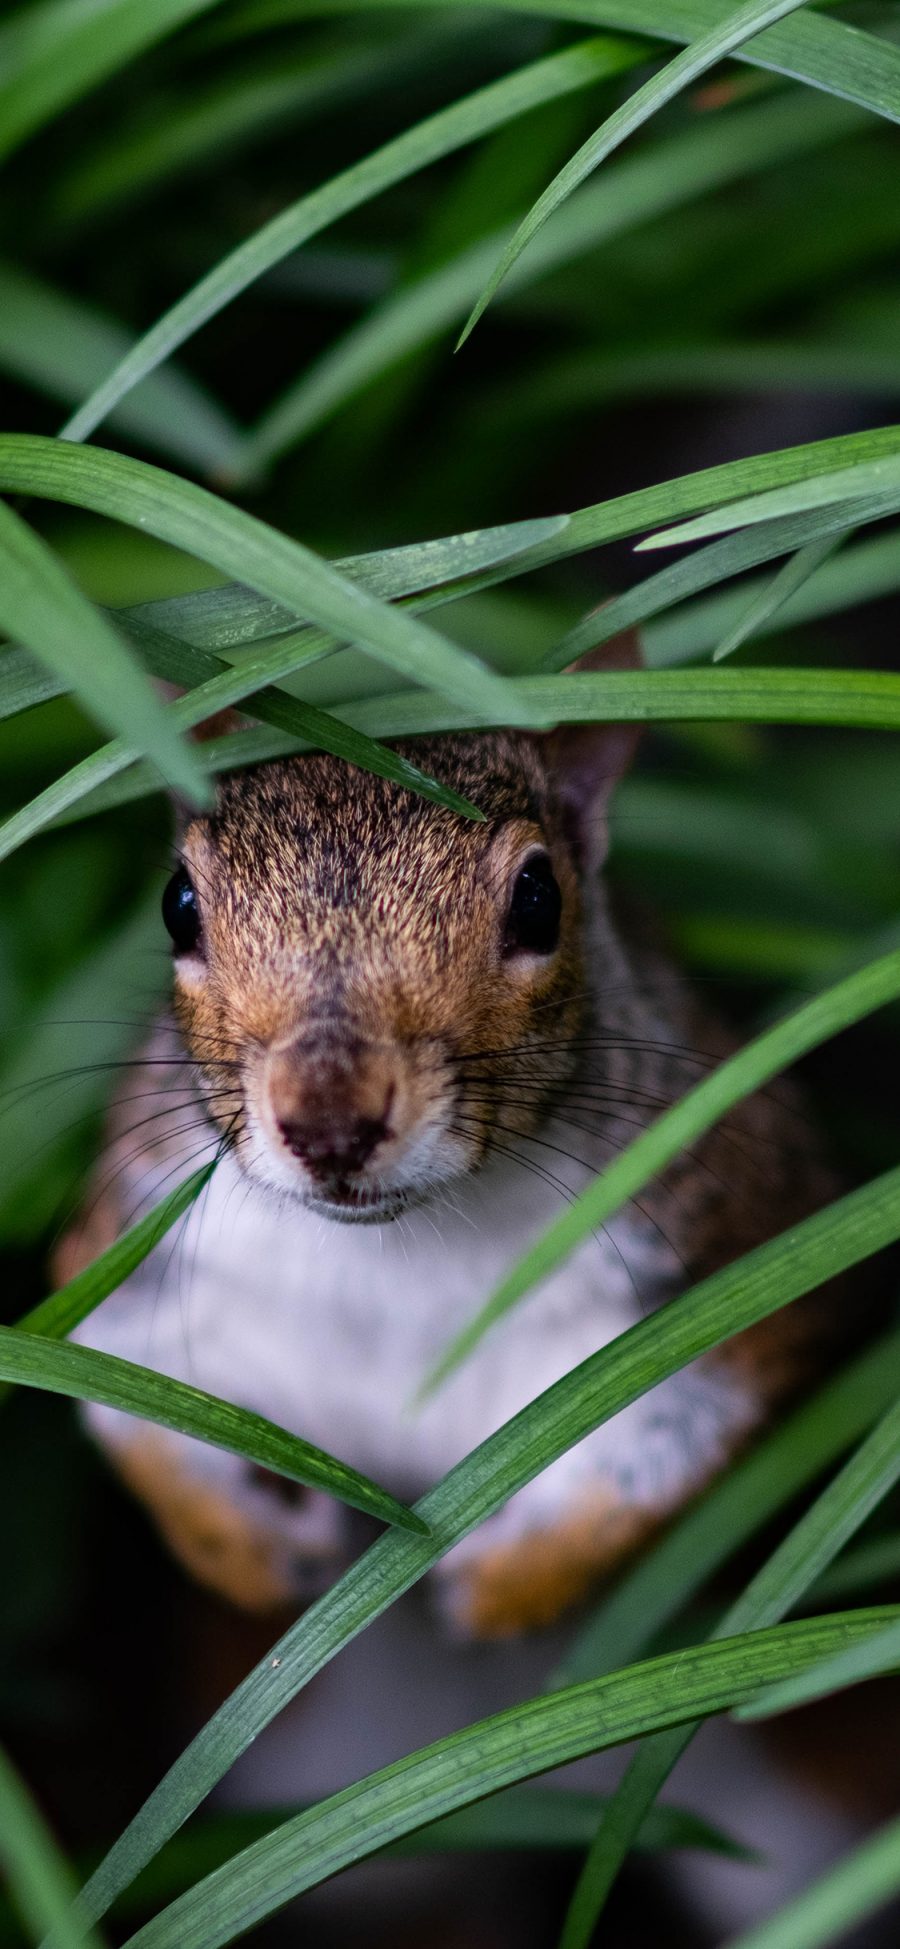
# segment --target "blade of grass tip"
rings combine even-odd
[[[552,1386],[456,1466],[417,1506],[433,1532],[428,1542],[396,1533],[378,1540],[274,1647],[195,1738],[120,1837],[78,1898],[85,1914],[99,1917],[197,1807],[247,1747],[323,1666],[426,1573],[443,1555],[552,1462],[643,1393],[711,1348],[900,1236],[900,1166],[714,1276],[631,1329]]]
[[[215,1161],[202,1166],[142,1217],[97,1258],[69,1281],[31,1309],[15,1323],[16,1330],[55,1339],[63,1339],[129,1277],[194,1203],[211,1179],[215,1166]]]
[[[725,1949],[819,1949],[843,1939],[847,1931],[888,1902],[900,1889],[900,1818],[881,1829],[772,1918],[732,1941]]]
[[[0,479],[8,488],[84,507],[138,528],[237,577],[307,619],[366,650],[405,676],[482,713],[489,722],[516,723],[533,721],[514,684],[398,607],[386,604],[349,581],[309,549],[193,483],[146,463],[101,449],[87,449],[37,436],[10,435],[0,438]]]
[[[62,428],[62,438],[75,441],[87,438],[122,397],[181,344],[262,275],[314,235],[390,187],[531,109],[619,72],[645,58],[642,46],[602,37],[574,46],[507,75],[431,116],[289,206],[214,267],[148,331]]]
[[[806,0],[745,0],[745,4],[673,59],[662,71],[653,76],[601,125],[556,176],[517,229],[473,309],[459,339],[457,349],[463,345],[510,269],[543,224],[602,161],[669,101],[729,53],[804,4]]]
[[[628,1146],[561,1215],[511,1270],[467,1326],[455,1337],[424,1382],[418,1398],[427,1398],[472,1351],[483,1335],[515,1303],[563,1262],[573,1249],[613,1215],[615,1211],[734,1106],[812,1048],[900,995],[900,953],[892,952],[829,989],[763,1033],[706,1077]]]
[[[726,1638],[778,1624],[895,1485],[900,1475],[900,1402],[895,1402],[826,1489],[790,1532],[717,1625],[712,1640]],[[559,1949],[587,1949],[611,1888],[650,1807],[698,1728],[698,1724],[688,1724],[643,1743],[603,1814],[570,1903],[560,1938]]]
[[[806,508],[822,507],[875,494],[884,496],[886,504],[889,495],[896,494],[900,505],[900,458],[886,456],[803,481],[733,501],[726,509],[717,509],[645,538],[636,545],[637,552],[646,552],[706,539],[713,534],[790,514]]]
[[[303,1892],[429,1821],[587,1753],[605,1750],[660,1724],[671,1724],[691,1713],[707,1717],[746,1696],[756,1677],[787,1676],[813,1644],[823,1650],[855,1641],[862,1628],[857,1614],[750,1634],[715,1645],[678,1651],[565,1692],[537,1698],[469,1726],[370,1775],[292,1819],[190,1889],[131,1937],[126,1949],[219,1949]],[[864,1615],[869,1627],[897,1616],[897,1609]]]
[[[9,263],[0,263],[0,368],[64,404],[74,404],[132,345],[135,336],[107,314]],[[189,375],[175,368],[153,375],[139,394],[121,405],[112,425],[121,434],[207,475],[225,477],[236,467],[244,438],[236,421]]]
[[[853,1650],[853,1654],[843,1653],[809,1667],[790,1682],[767,1688],[737,1712],[738,1718],[752,1720],[764,1719],[823,1698],[837,1691],[900,1669],[900,1623],[874,1633]]]
[[[0,1328],[0,1380],[106,1405],[237,1455],[306,1486],[321,1489],[356,1508],[420,1537],[427,1534],[427,1524],[373,1481],[341,1461],[263,1417],[170,1377],[95,1349],[49,1339],[15,1327]]]
[[[801,548],[788,560],[749,606],[740,619],[715,648],[711,660],[718,664],[764,627],[778,611],[835,551],[854,529],[850,526],[836,534],[825,535]]]
[[[74,1874],[59,1853],[27,1789],[5,1753],[0,1748],[0,1866],[14,1904],[31,1936],[38,1941],[50,1930],[57,1949],[102,1949],[98,1935],[77,1919],[73,1906],[76,1889]]]
[[[176,731],[141,668],[112,626],[81,593],[51,550],[6,504],[0,501],[0,629],[25,645],[42,664],[69,683],[90,713],[105,726],[128,737],[138,751],[153,761],[166,779],[200,805],[208,801],[208,783],[194,753]]]
[[[794,549],[800,554],[821,546],[820,563],[853,524],[888,518],[897,508],[894,495],[854,503],[852,514],[844,503],[824,510],[808,510],[726,536],[657,572],[599,609],[594,608],[555,645],[544,660],[543,669],[562,670],[592,648],[709,588]],[[774,587],[768,580],[754,598],[752,620],[749,611],[742,610],[742,623],[747,615],[746,636],[759,631],[780,603],[786,602],[807,577],[802,576],[788,589],[779,590],[777,604],[763,603]],[[807,575],[817,566],[810,561]]]
[[[635,1563],[578,1631],[548,1683],[555,1687],[591,1677],[641,1656],[722,1565],[783,1508],[861,1437],[900,1392],[900,1328],[867,1347],[853,1363],[839,1372],[741,1458]],[[848,1596],[847,1583],[835,1590],[827,1579],[827,1595]],[[826,1583],[816,1582],[815,1593],[825,1595]]]

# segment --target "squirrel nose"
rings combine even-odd
[[[318,1178],[341,1178],[359,1171],[389,1133],[385,1117],[360,1117],[346,1122],[307,1122],[288,1119],[279,1121],[279,1129],[288,1149]]]

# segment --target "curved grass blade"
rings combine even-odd
[[[75,403],[133,343],[133,335],[106,314],[10,264],[0,263],[0,369],[66,404]],[[244,435],[235,421],[194,379],[174,368],[151,376],[145,387],[119,408],[111,423],[118,432],[203,474],[228,474],[235,467]]]
[[[15,490],[70,503],[133,525],[247,582],[252,587],[344,640],[356,643],[412,681],[429,685],[488,716],[513,723],[523,721],[523,709],[515,685],[500,677],[481,662],[398,609],[390,607],[348,581],[312,551],[200,487],[144,462],[101,449],[87,449],[37,436],[9,435],[0,437],[0,482]]]
[[[852,530],[843,529],[836,535],[825,535],[804,545],[779,570],[768,585],[748,607],[744,615],[714,649],[712,659],[715,664],[722,661],[761,629],[834,552],[847,532]]]
[[[825,1697],[834,1692],[900,1669],[900,1623],[877,1632],[854,1648],[852,1653],[845,1652],[813,1665],[790,1682],[767,1688],[738,1712],[738,1717],[754,1720],[766,1718]]]
[[[781,21],[735,51],[735,60],[788,76],[893,120],[900,120],[900,50],[893,42],[818,12],[807,12]],[[496,0],[503,9],[638,34],[657,41],[690,42],[711,31],[723,19],[723,0]],[[311,0],[278,0],[278,19],[306,18],[311,9]],[[341,0],[340,11],[366,11],[384,0]],[[244,18],[259,21],[261,0],[252,0],[252,13]],[[313,0],[312,11],[320,12],[321,0]]]
[[[427,1535],[427,1524],[368,1478],[264,1417],[165,1375],[94,1349],[65,1343],[9,1327],[0,1329],[0,1379],[78,1399],[98,1402],[226,1450],[296,1482],[321,1490],[410,1534]]]
[[[638,224],[746,173],[770,168],[821,143],[858,132],[866,125],[858,113],[842,104],[800,94],[763,102],[714,119],[713,125],[690,126],[653,148],[652,154],[629,157],[607,172],[602,184],[580,190],[549,229],[536,238],[526,260],[518,260],[503,293],[509,295]],[[238,479],[247,481],[318,427],[361,389],[464,317],[493,265],[506,237],[506,231],[479,239],[446,263],[385,300],[329,349],[268,409],[247,437]],[[670,347],[662,356],[667,381],[673,354]],[[883,391],[885,360],[880,360],[879,375]]]
[[[821,1949],[844,1938],[846,1931],[882,1906],[900,1890],[900,1818],[882,1828],[811,1887],[780,1910],[776,1916],[734,1940],[728,1949]]]
[[[207,1795],[253,1739],[330,1659],[427,1572],[447,1551],[565,1451],[650,1388],[706,1351],[900,1236],[900,1166],[700,1284],[682,1298],[633,1327],[551,1387],[464,1459],[417,1507],[432,1532],[428,1541],[394,1533],[378,1540],[269,1652],[185,1751],[120,1837],[81,1893],[84,1914],[98,1918]]]
[[[622,71],[642,58],[641,48],[609,39],[595,39],[565,50],[507,76],[428,118],[288,207],[220,262],[155,324],[66,423],[62,437],[73,441],[85,439],[125,394],[206,322],[292,251],[344,215],[433,162],[478,139],[530,109]]]
[[[0,628],[26,645],[40,662],[69,684],[93,716],[104,725],[127,736],[138,751],[153,760],[165,778],[202,804],[209,789],[195,755],[179,736],[137,662],[112,627],[83,596],[47,545],[4,503],[0,502]]]
[[[900,491],[900,460],[887,457],[854,466],[735,502],[726,510],[716,510],[678,526],[647,537],[636,546],[640,552],[689,543],[729,529],[766,521],[803,510],[866,498],[873,494],[886,497]]]
[[[127,1279],[156,1247],[180,1218],[189,1210],[209,1182],[215,1168],[215,1162],[204,1165],[166,1196],[88,1266],[34,1307],[15,1323],[15,1330],[54,1339],[63,1339]]]
[[[861,523],[888,518],[897,510],[897,496],[890,494],[851,504],[841,503],[824,510],[807,510],[722,538],[663,569],[585,617],[558,643],[545,660],[546,669],[561,670],[588,651],[684,600],[783,553],[821,548],[823,553],[807,572],[814,572],[840,537]],[[742,621],[746,619],[745,637],[756,633],[779,606],[768,601],[773,585],[769,581],[754,596],[752,610],[742,609]],[[778,599],[787,603],[807,577],[801,576]]]
[[[626,673],[581,673],[575,676],[519,678],[518,689],[533,704],[536,722],[688,722],[818,724],[875,729],[900,729],[900,678],[885,672],[748,669],[715,671],[669,669]],[[340,704],[341,723],[370,737],[407,738],[441,731],[483,728],[483,719],[412,690]],[[200,762],[210,774],[235,769],[324,742],[316,737],[306,743],[277,731],[262,728],[207,741],[200,749]],[[159,790],[158,780],[150,769],[136,763],[124,777],[90,790],[70,787],[81,818]],[[2,843],[11,849],[29,836],[27,807]],[[42,795],[42,823],[49,822],[48,795]]]
[[[427,1397],[471,1353],[483,1335],[506,1311],[567,1258],[568,1254],[731,1108],[811,1048],[900,995],[900,951],[886,955],[815,998],[726,1060],[628,1146],[561,1215],[513,1268],[467,1327],[454,1339],[427,1378],[421,1393]]]
[[[44,0],[22,9],[0,32],[0,159],[4,158],[39,127],[88,92],[145,49],[181,25],[218,4],[218,0]]]
[[[0,1748],[0,1869],[13,1901],[29,1932],[38,1940],[51,1930],[56,1949],[101,1949],[98,1936],[79,1921],[72,1906],[77,1887],[71,1870],[59,1853],[26,1788],[5,1753]]]
[[[777,1624],[801,1597],[900,1477],[900,1403],[895,1402],[722,1618],[713,1635],[716,1640]],[[698,1728],[696,1724],[660,1734],[641,1746],[603,1815],[574,1892],[560,1939],[560,1949],[587,1949],[608,1894],[650,1806]]]
[[[215,655],[204,659],[196,651],[224,649],[232,653],[245,652],[256,640],[291,635],[299,647],[295,668],[329,654],[337,647],[336,639],[307,625],[301,644],[296,615],[238,583],[231,583],[192,595],[161,599],[110,612],[112,621],[135,646],[152,674],[191,686],[219,674],[229,666]],[[379,597],[396,598],[435,589],[445,582],[455,583],[452,596],[464,595],[466,578],[505,562],[564,531],[566,516],[525,521],[387,550],[334,563],[335,569]],[[0,652],[0,720],[68,692],[65,681],[41,670],[26,652],[11,646]],[[255,693],[253,714],[291,730],[281,715],[268,718],[266,700]]]
[[[870,1346],[733,1465],[617,1583],[611,1593],[577,1633],[550,1681],[555,1686],[578,1682],[641,1656],[715,1573],[776,1514],[852,1446],[895,1399],[900,1389],[900,1328]],[[832,1587],[830,1577],[815,1584],[816,1594],[847,1596],[848,1584]]]
[[[588,1844],[604,1802],[601,1795],[562,1788],[511,1787],[489,1801],[460,1810],[417,1829],[383,1851],[386,1858],[493,1851],[554,1851]],[[279,1822],[306,1810],[295,1807],[213,1815],[194,1825],[187,1834],[175,1837],[116,1905],[116,1920],[157,1909],[250,1844],[264,1838]],[[734,1860],[752,1859],[740,1843],[688,1810],[669,1804],[653,1809],[638,1836],[635,1849],[643,1853],[691,1847]]]
[[[476,821],[484,820],[481,811],[450,788],[442,785],[394,751],[351,728],[339,718],[269,686],[257,689],[260,674],[267,670],[284,676],[304,659],[291,638],[280,639],[275,649],[250,655],[236,668],[230,665],[168,706],[167,713],[185,731],[238,702],[286,731],[292,744],[300,737],[306,745],[326,751]],[[82,800],[94,797],[136,762],[137,751],[119,739],[86,756],[0,825],[0,861],[76,808]],[[181,647],[166,646],[161,654],[145,640],[145,652],[152,654],[157,673],[169,678],[187,660]],[[208,653],[189,652],[195,658]]]
[[[896,1619],[897,1607],[873,1613],[853,1613],[791,1625],[675,1652],[564,1692],[534,1699],[465,1728],[359,1781],[290,1821],[192,1888],[130,1938],[127,1949],[218,1949],[306,1890],[428,1822],[544,1771],[688,1717],[709,1716],[743,1700],[762,1676],[789,1676],[811,1649],[852,1646],[867,1628]]]
[[[475,305],[459,339],[457,349],[464,344],[509,271],[541,227],[600,163],[669,101],[727,55],[804,4],[806,0],[745,0],[744,4],[654,75],[602,124],[551,182],[517,229]]]

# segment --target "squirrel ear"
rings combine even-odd
[[[596,870],[603,864],[608,846],[607,811],[612,792],[632,761],[641,734],[639,725],[625,723],[561,725],[542,739],[544,761],[550,774],[566,834],[583,870]],[[644,664],[638,633],[629,631],[590,651],[569,667],[569,672],[635,670]]]

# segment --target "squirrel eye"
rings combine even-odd
[[[514,885],[506,923],[503,952],[507,956],[519,951],[547,954],[552,953],[558,943],[562,902],[561,892],[554,875],[549,857],[544,853],[538,853],[528,860],[519,873]]]
[[[176,952],[186,955],[197,948],[201,931],[201,921],[195,891],[186,869],[182,865],[175,873],[166,886],[162,901],[162,913],[165,925],[172,939]]]

